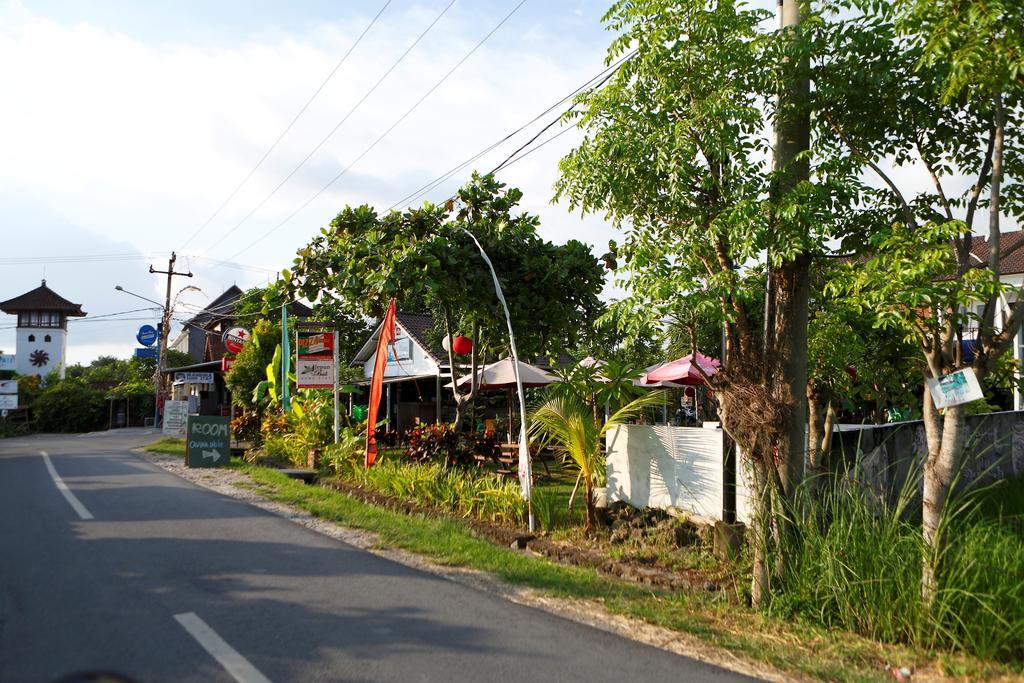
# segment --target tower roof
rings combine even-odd
[[[47,287],[45,278],[40,286],[19,296],[0,302],[0,311],[11,314],[15,314],[24,311],[56,311],[64,313],[71,317],[83,317],[87,315],[81,308],[81,304],[74,304]]]

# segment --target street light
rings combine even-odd
[[[162,369],[167,341],[170,329],[170,318],[181,294],[188,290],[202,291],[199,287],[189,285],[184,287],[175,295],[173,303],[169,299],[166,305],[125,289],[120,285],[115,285],[115,290],[157,305],[163,312],[160,331],[159,349],[154,377],[155,395],[154,420],[153,427],[157,426],[159,419],[159,400],[162,388]]]

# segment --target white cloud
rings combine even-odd
[[[0,88],[6,104],[0,108],[0,182],[81,232],[82,240],[18,245],[15,255],[96,253],[85,236],[92,234],[143,252],[176,249],[209,216],[257,160],[356,37],[368,19],[312,25],[305,33],[262,32],[234,44],[218,45],[144,41],[106,27],[83,23],[65,25],[40,16],[18,3],[0,4]],[[383,208],[500,138],[601,70],[605,44],[513,40],[542,34],[534,21],[513,19],[334,187],[292,221],[238,260],[275,271],[289,264],[295,251],[344,204],[368,202]],[[210,256],[224,259],[279,222],[356,157],[472,47],[502,15],[484,18],[452,10],[294,179]],[[198,253],[244,217],[363,95],[433,17],[435,11],[413,7],[382,19],[254,178],[186,252]],[[542,215],[544,236],[559,241],[572,237],[603,245],[611,230],[596,220],[584,221],[549,203],[559,157],[568,149],[573,135],[566,135],[501,176],[525,191],[525,207]],[[145,262],[75,266],[78,279],[96,280],[86,310],[111,311],[129,307],[112,292],[115,282],[145,273]],[[267,272],[231,269],[192,259],[195,281],[211,299],[236,281],[242,287],[267,281]],[[73,361],[103,349],[125,348],[118,340],[99,341],[94,331],[78,344],[71,338]],[[164,281],[146,274],[138,291],[162,300]],[[475,165],[484,171],[514,148],[506,145]],[[17,293],[35,286],[35,276],[3,285]],[[0,221],[10,216],[10,205],[2,203]],[[198,294],[187,299],[199,305],[210,299]],[[447,185],[427,198],[440,200]],[[468,168],[451,182],[469,176]]]

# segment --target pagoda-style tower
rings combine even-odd
[[[70,302],[48,288],[44,279],[41,286],[26,293],[0,303],[0,311],[18,316],[16,338],[16,370],[19,374],[44,376],[56,369],[62,379],[65,373],[67,317],[83,317],[88,315],[81,310],[81,305]]]

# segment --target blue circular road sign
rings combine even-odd
[[[151,346],[158,340],[158,332],[156,328],[151,325],[142,325],[139,329],[136,338],[139,343],[145,346]]]

